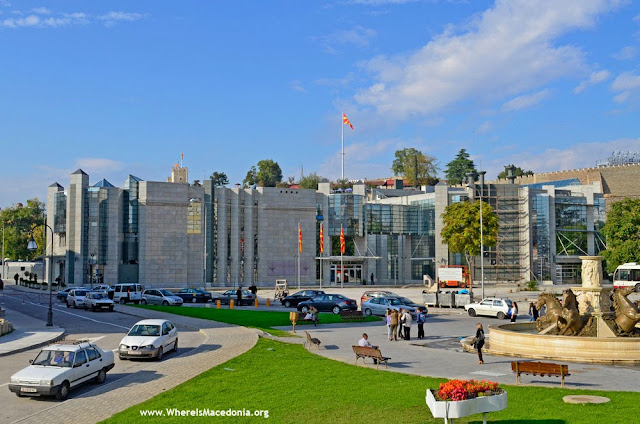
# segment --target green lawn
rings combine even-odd
[[[149,418],[140,416],[140,410],[174,408],[182,410],[209,409],[269,410],[269,422],[280,423],[442,423],[442,419],[433,419],[425,403],[425,389],[437,387],[444,380],[375,370],[371,364],[365,367],[352,365],[327,359],[308,352],[301,346],[260,339],[255,347],[248,352],[214,368],[162,394],[113,416],[104,423],[143,422],[185,422],[198,421],[254,423],[264,420],[256,417],[179,418],[175,417]],[[576,423],[583,424],[622,423],[635,422],[640,413],[638,393],[593,391],[500,385],[508,392],[508,408],[504,411],[488,414],[489,421],[502,423],[547,424]],[[575,405],[563,403],[562,397],[569,394],[589,394],[609,397],[611,402],[601,405]],[[456,419],[456,423],[482,422],[482,416],[478,414],[466,419]]]
[[[285,331],[275,329],[272,327],[291,326],[291,322],[289,319],[289,312],[275,311],[252,310],[251,307],[247,307],[237,308],[232,310],[227,308],[216,309],[215,306],[210,308],[175,307],[171,306],[139,305],[138,307],[176,314],[180,315],[205,319],[248,327],[257,328],[277,336],[288,336],[291,334]],[[321,313],[319,316],[319,324],[336,323],[344,322],[339,315],[328,313]],[[375,321],[380,321],[379,317],[366,317],[364,322]],[[306,326],[313,325],[309,322],[299,321],[297,326],[300,325]]]

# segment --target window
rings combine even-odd
[[[490,306],[492,305],[492,301],[490,300],[486,300],[481,302],[481,305]]]
[[[86,363],[87,361],[86,352],[83,350],[76,352],[76,357],[74,365],[74,367],[78,367]]]
[[[101,356],[98,351],[94,348],[90,348],[86,349],[86,353],[87,351],[89,361],[92,361],[97,359]]]
[[[187,212],[187,234],[201,234],[201,216],[202,206],[201,202],[190,202]]]
[[[493,306],[499,307],[503,306],[503,304],[501,300],[494,300],[493,302]]]

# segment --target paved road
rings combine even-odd
[[[94,340],[103,350],[113,350],[117,348],[125,332],[141,318],[120,312],[94,312],[67,308],[61,303],[54,303],[54,324],[66,329],[68,339],[83,340]],[[5,405],[0,411],[0,422],[10,423],[48,409],[58,403],[47,398],[18,398],[8,390],[7,385],[12,374],[28,365],[28,361],[36,356],[40,349],[32,349],[0,358],[0,405]],[[41,320],[45,320],[48,308],[48,296],[24,295],[8,289],[0,299],[2,306],[14,310]],[[205,335],[196,329],[178,325],[180,345],[179,353],[169,353],[162,362],[169,365],[182,355],[187,354],[205,340]],[[149,361],[120,361],[116,356],[116,365],[112,371],[108,373],[107,384],[138,373],[143,373],[157,364]],[[101,387],[93,384],[87,384],[73,390],[70,397],[92,396],[92,393]],[[127,309],[118,305],[116,309]]]

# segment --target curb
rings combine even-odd
[[[45,341],[40,342],[35,344],[10,351],[6,352],[0,353],[0,357],[2,357],[14,354],[41,347],[54,343],[65,338],[67,334],[65,330],[61,328],[62,333],[55,336]]]

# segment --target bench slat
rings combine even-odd
[[[568,365],[562,364],[549,363],[526,361],[527,362],[513,361],[511,363],[512,371],[516,373],[516,384],[520,383],[520,374],[527,374],[544,377],[546,376],[550,377],[552,376],[561,377],[561,387],[564,387],[564,378],[571,375],[568,371]]]

